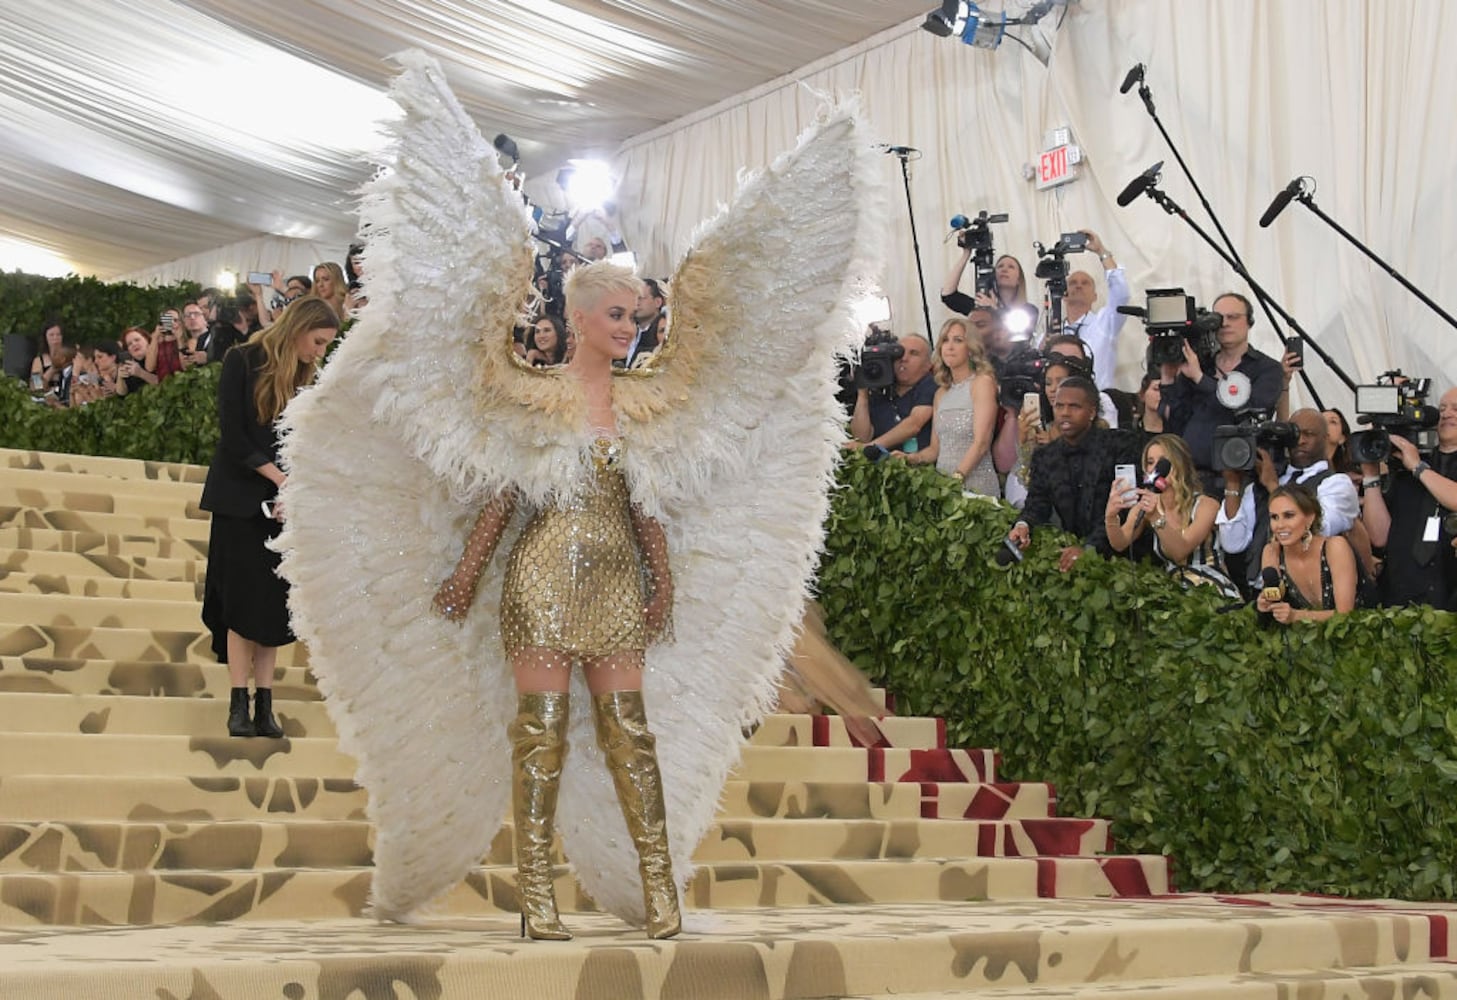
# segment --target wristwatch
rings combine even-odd
[[[1423,473],[1432,470],[1430,465],[1426,460],[1421,460],[1411,469],[1411,473],[1415,480],[1419,482]]]
[[[1104,250],[1098,254],[1098,259],[1101,261],[1105,261],[1113,256],[1110,251]]]

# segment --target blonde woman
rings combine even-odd
[[[935,394],[930,446],[908,455],[896,451],[910,464],[933,464],[944,474],[962,480],[966,491],[992,497],[1000,496],[999,483],[990,452],[996,423],[998,405],[996,380],[982,344],[972,333],[966,319],[956,317],[946,321],[940,330],[934,362],[935,380],[940,387]]]
[[[513,767],[513,809],[523,936],[562,941],[572,936],[558,916],[551,854],[560,781],[567,748],[569,689],[574,662],[581,662],[590,692],[598,744],[604,752],[626,825],[639,856],[648,936],[663,939],[679,933],[680,917],[655,740],[646,720],[642,691],[647,646],[663,635],[673,603],[673,585],[663,527],[634,503],[624,469],[626,441],[613,404],[613,362],[628,357],[637,334],[633,314],[642,283],[630,270],[604,261],[577,266],[565,281],[566,314],[578,340],[571,361],[557,372],[581,396],[591,434],[593,470],[581,497],[533,510],[509,554],[502,588],[500,631],[518,692],[517,715],[508,728]],[[515,495],[500,495],[484,506],[453,573],[440,585],[432,606],[449,621],[463,621],[473,602],[479,581],[516,507]]]
[[[348,285],[343,269],[335,262],[327,261],[317,264],[313,270],[313,285],[311,294],[327,302],[341,322],[348,318],[346,307],[346,300],[348,296]]]
[[[280,532],[284,512],[275,502],[278,488],[286,481],[278,462],[280,442],[274,425],[298,391],[313,380],[326,349],[338,331],[339,319],[328,302],[310,297],[289,305],[272,325],[228,351],[223,360],[218,389],[218,410],[221,435],[206,480],[200,507],[211,512],[208,570],[201,618],[212,633],[212,648],[219,661],[228,664],[231,686],[229,735],[279,737],[284,733],[272,715],[271,688],[278,647],[294,642],[287,611],[288,586],[276,573],[280,557],[267,546]],[[255,690],[250,717],[247,686],[251,676]]]
[[[1112,484],[1105,514],[1105,526],[1111,548],[1116,552],[1125,552],[1142,536],[1151,534],[1153,550],[1161,562],[1171,569],[1193,565],[1214,567],[1217,562],[1211,542],[1219,506],[1218,501],[1199,492],[1199,483],[1187,445],[1177,434],[1159,434],[1146,444],[1142,454],[1142,474],[1146,481],[1152,476],[1161,460],[1167,459],[1170,467],[1161,493],[1118,478]]]

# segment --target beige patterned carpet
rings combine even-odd
[[[576,941],[554,945],[517,939],[510,826],[432,921],[416,927],[381,926],[359,918],[369,887],[372,835],[351,760],[340,752],[301,646],[282,656],[275,684],[285,741],[224,737],[227,670],[212,661],[198,615],[208,524],[197,504],[203,469],[119,460],[0,451],[0,997],[309,998],[380,1000],[433,997],[742,998],[888,996],[1457,997],[1449,914],[1441,908],[1284,898],[1171,896],[1167,859],[1113,855],[1106,820],[1059,817],[1051,786],[1007,780],[993,749],[948,748],[939,719],[887,718],[881,747],[857,746],[836,718],[774,715],[757,730],[724,794],[719,821],[697,849],[687,932],[673,943],[652,943],[595,910],[562,862],[557,887]]]

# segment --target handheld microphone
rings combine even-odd
[[[1144,80],[1145,70],[1144,64],[1138,63],[1128,71],[1120,87],[1119,92],[1126,95],[1135,83],[1140,83]]]
[[[1279,572],[1274,566],[1266,566],[1261,573],[1261,596],[1268,603],[1277,603],[1283,601],[1285,596],[1285,588]]]
[[[1162,494],[1168,487],[1168,476],[1171,471],[1171,462],[1166,458],[1160,458],[1153,468],[1145,478],[1143,487],[1157,495]],[[1130,532],[1135,531],[1145,518],[1146,511],[1141,508],[1136,513],[1134,522]]]
[[[1258,223],[1261,228],[1268,228],[1274,220],[1303,189],[1303,177],[1297,177],[1276,195],[1265,212],[1260,218]]]
[[[1154,184],[1163,166],[1163,161],[1159,161],[1128,184],[1118,196],[1116,202],[1119,207],[1126,207],[1141,194]]]

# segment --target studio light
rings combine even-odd
[[[941,7],[929,12],[921,28],[940,37],[958,36],[966,44],[989,50],[996,50],[1005,38],[1009,27],[1035,24],[1056,7],[1068,5],[1073,0],[1039,0],[1020,17],[1009,18],[1004,11],[983,11],[976,3],[965,0],[943,0]]]
[[[603,204],[611,199],[615,190],[616,182],[607,163],[599,160],[583,159],[569,160],[569,165],[558,172],[557,181],[574,211],[588,212],[602,208]]]
[[[882,294],[870,294],[856,300],[851,304],[857,330],[865,330],[873,324],[881,323],[891,320],[890,300]]]

